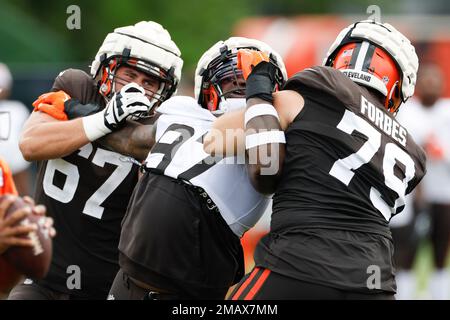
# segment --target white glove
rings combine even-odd
[[[120,91],[114,94],[103,110],[90,116],[83,117],[83,124],[86,135],[91,142],[121,127],[127,119],[137,119],[147,115],[151,108],[151,104],[149,100],[145,95],[144,89],[135,83],[129,83],[123,87]]]

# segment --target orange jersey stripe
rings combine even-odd
[[[232,300],[236,300],[238,299],[240,295],[250,283],[255,276],[258,272],[261,269],[257,267],[252,271],[252,272],[245,282],[242,285],[239,289],[234,295],[232,298]]]
[[[12,194],[16,195],[18,194],[12,177],[12,174],[8,166],[5,161],[0,158],[0,195],[8,194]]]
[[[265,269],[262,274],[259,278],[255,284],[250,290],[249,292],[244,299],[245,300],[252,300],[253,298],[262,286],[268,277],[271,271],[272,270],[266,269]]]

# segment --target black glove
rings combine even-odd
[[[64,104],[64,111],[66,114],[69,120],[71,120],[77,118],[84,117],[98,112],[103,108],[100,106],[92,103],[84,105],[79,102],[78,100],[74,99],[68,99]]]
[[[253,68],[246,81],[246,99],[254,98],[256,97],[264,100],[272,104],[273,100],[272,93],[274,92],[276,83],[276,75],[278,68],[274,64],[270,62],[262,61]]]

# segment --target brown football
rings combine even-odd
[[[4,256],[0,256],[0,300],[2,297],[2,295],[7,295],[12,288],[21,280],[23,276],[10,264],[2,257]]]
[[[26,247],[14,246],[9,248],[3,255],[4,259],[17,269],[18,272],[23,274],[27,277],[36,279],[45,277],[49,269],[52,255],[52,241],[48,231],[50,231],[45,225],[45,217],[32,213],[20,221],[19,223],[25,225],[33,223],[38,224],[38,230],[27,234],[23,237],[29,237],[34,243],[34,247]],[[5,215],[5,218],[17,210],[21,208],[29,205],[20,198],[17,199],[8,209]],[[5,196],[0,196],[0,204],[3,200]]]

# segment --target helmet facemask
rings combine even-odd
[[[237,52],[233,52],[225,47],[224,48],[221,55],[213,60],[201,74],[203,78],[202,89],[202,105],[214,114],[221,114],[230,110],[245,107],[245,81],[242,74],[242,71],[237,68]]]
[[[118,83],[124,85],[130,83],[130,80],[118,76],[117,71],[120,67],[125,65],[146,74],[150,77],[156,79],[159,83],[159,87],[156,91],[149,88],[144,88],[147,97],[151,103],[151,110],[153,110],[172,95],[176,88],[175,80],[171,69],[167,71],[151,63],[141,59],[125,58],[122,56],[116,56],[102,63],[101,74],[102,74],[99,91],[105,98],[108,102],[116,91],[116,84]]]

